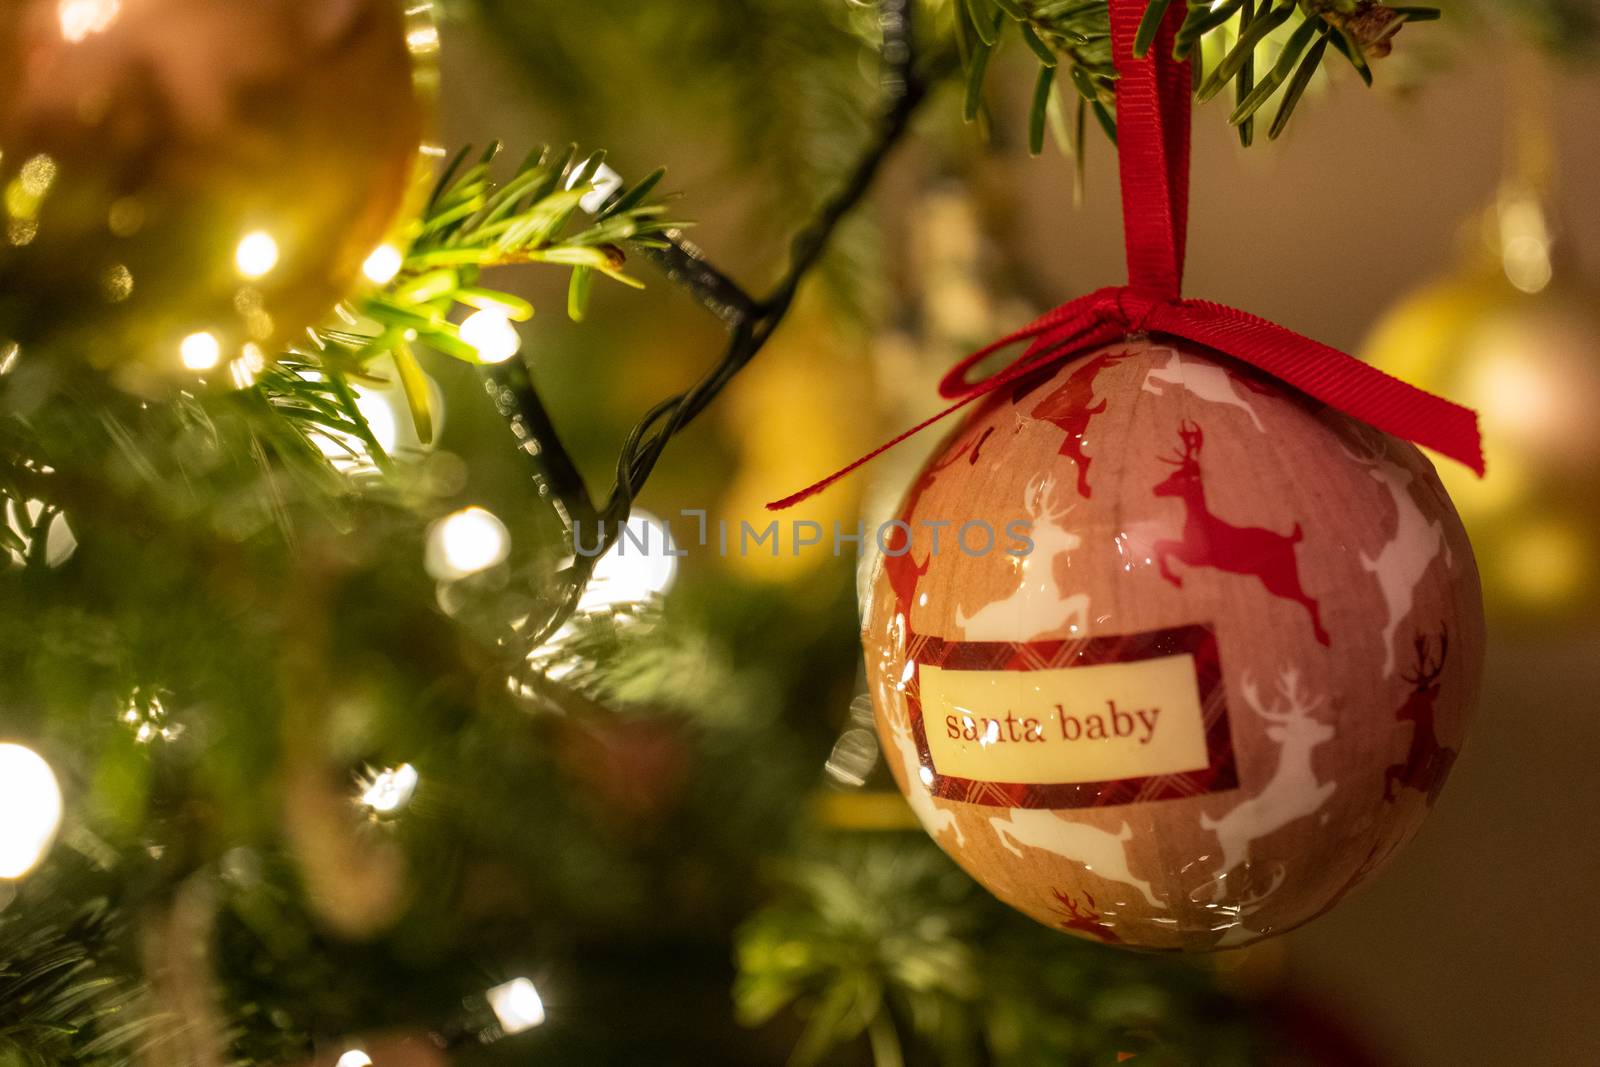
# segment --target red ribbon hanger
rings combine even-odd
[[[1129,284],[1101,289],[1057,307],[1027,326],[964,358],[945,375],[939,387],[942,396],[957,402],[822,481],[767,507],[782,510],[817,494],[891,448],[987,394],[1048,363],[1081,355],[1134,333],[1162,334],[1189,340],[1253,366],[1316,399],[1382,431],[1426,447],[1466,465],[1481,476],[1485,469],[1476,412],[1394,378],[1344,353],[1251,314],[1213,302],[1185,299],[1181,294],[1187,223],[1191,81],[1188,62],[1172,59],[1175,35],[1186,14],[1185,4],[1171,4],[1148,55],[1136,59],[1133,43],[1147,0],[1109,0],[1117,86],[1117,121]],[[1013,363],[977,381],[968,380],[969,371],[986,359],[1024,340],[1031,343]]]

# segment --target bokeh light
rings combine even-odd
[[[512,1036],[543,1024],[546,1018],[545,1009],[542,999],[534,983],[524,976],[488,990],[487,997],[490,1005],[506,1034]]]
[[[474,506],[460,510],[434,523],[427,536],[426,564],[429,574],[441,581],[458,580],[494,567],[506,559],[510,549],[510,534],[502,521],[491,512],[481,507]]]
[[[180,354],[184,367],[192,371],[201,372],[214,369],[221,360],[221,347],[219,341],[213,334],[206,332],[197,332],[186,337],[180,344]]]
[[[384,815],[395,814],[408,806],[415,794],[421,776],[410,763],[403,763],[398,766],[378,772],[362,785],[359,804],[375,814]]]
[[[667,593],[675,582],[678,572],[678,562],[667,526],[649,512],[635,511],[615,545],[597,562],[589,585],[584,592],[578,606],[579,612],[594,612],[634,603],[643,603]]]
[[[473,313],[464,320],[459,329],[461,339],[477,351],[480,361],[485,364],[496,364],[506,362],[519,352],[522,344],[520,335],[511,321],[502,311],[485,309]]]
[[[272,272],[279,262],[280,252],[277,241],[265,231],[254,231],[243,237],[236,248],[235,263],[240,274],[247,279],[258,279]]]
[[[0,879],[18,880],[34,869],[47,852],[61,823],[63,808],[62,796],[54,773],[46,761],[30,749],[15,743],[0,744]]]
[[[375,284],[383,285],[393,280],[399,273],[402,268],[404,260],[402,252],[395,245],[385,243],[374,250],[364,263],[363,272],[366,278]]]
[[[57,7],[57,15],[63,39],[71,43],[80,43],[92,35],[105,32],[112,24],[120,13],[123,0],[60,0]]]

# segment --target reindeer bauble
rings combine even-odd
[[[959,362],[940,386],[954,405],[890,445],[961,409],[966,422],[924,468],[890,530],[864,615],[868,681],[892,771],[930,835],[994,894],[1045,924],[1111,944],[1154,949],[1209,949],[1238,946],[1315,918],[1386,863],[1420,826],[1456,757],[1476,694],[1485,639],[1478,579],[1470,546],[1421,444],[1483,473],[1475,413],[1412,388],[1336,351],[1243,311],[1183,296],[1190,71],[1172,57],[1185,6],[1110,0],[1129,283],[1080,296]],[[1147,7],[1160,23],[1145,55],[1133,54]],[[1025,342],[1014,361],[974,380],[986,360]],[[782,508],[824,488],[877,453],[772,507]],[[1031,552],[1011,549],[1021,527]]]
[[[1472,551],[1431,466],[1416,448],[1378,433],[1226,357],[1176,342],[1131,338],[991,394],[930,462],[897,516],[912,530],[909,550],[879,566],[865,616],[869,679],[894,774],[936,841],[996,895],[1048,925],[1113,945],[1202,950],[1240,945],[1315,917],[1394,854],[1426,815],[1462,742],[1484,641]],[[1000,531],[1025,522],[1033,551],[1016,557],[1002,535],[988,554],[963,549],[954,532],[977,519]]]

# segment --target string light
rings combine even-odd
[[[392,244],[383,244],[373,251],[363,265],[363,272],[367,279],[375,284],[383,285],[393,280],[401,271],[404,261],[402,251]]]
[[[158,739],[164,741],[174,741],[184,733],[184,724],[171,722],[161,691],[135,687],[124,703],[120,718],[134,732],[135,740],[141,744],[149,744]]]
[[[275,239],[264,231],[254,231],[243,237],[236,248],[235,263],[240,274],[247,279],[261,278],[268,274],[277,266],[280,256],[279,246]]]
[[[532,981],[523,976],[489,990],[487,994],[488,1001],[506,1035],[518,1034],[543,1024],[547,1018],[541,996]]]
[[[363,785],[359,803],[375,814],[382,815],[394,814],[407,806],[415,794],[420,778],[415,768],[407,762],[398,766],[379,772]]]
[[[57,15],[63,39],[70,43],[80,43],[92,35],[105,32],[117,18],[122,6],[121,0],[60,0],[57,6]]]
[[[411,31],[406,38],[408,50],[415,56],[422,57],[436,53],[440,47],[440,35],[438,29],[432,26],[423,26]]]
[[[618,623],[637,628],[645,619],[634,609],[664,595],[673,585],[679,572],[669,527],[647,512],[634,511],[614,546],[598,560],[573,612],[579,616],[608,614]],[[541,645],[530,650],[525,659],[528,669],[551,682],[559,682],[579,668],[583,660],[570,649],[573,639],[582,631],[569,619]],[[522,677],[513,674],[508,680],[509,691],[527,698],[535,694]]]
[[[510,538],[508,530],[498,517],[484,508],[473,506],[454,513],[434,523],[428,534],[425,563],[429,574],[439,581],[455,581],[486,570],[504,561],[509,556]]]
[[[190,370],[200,372],[210,370],[217,366],[221,357],[221,347],[216,337],[208,332],[197,332],[186,337],[180,344],[180,355],[184,366]]]
[[[17,880],[30,872],[46,854],[60,825],[63,809],[62,797],[55,775],[46,761],[28,748],[14,743],[0,744],[0,879]]]
[[[16,536],[20,549],[16,545],[8,546],[5,551],[13,563],[24,567],[34,554],[36,537],[42,535],[45,539],[43,558],[45,565],[52,568],[58,567],[71,558],[77,547],[76,538],[64,515],[57,510],[41,530],[41,519],[45,516],[46,506],[41,500],[19,501],[14,499],[7,502],[3,510],[4,522]]]
[[[669,591],[678,576],[678,557],[674,555],[669,528],[649,512],[635,511],[615,544],[596,564],[590,583],[582,595],[578,607],[579,612],[597,612],[628,604],[644,603]]]
[[[498,364],[508,361],[520,351],[522,342],[520,335],[508,317],[501,311],[493,309],[484,309],[475,312],[466,318],[458,328],[461,340],[475,349],[481,362],[485,364]]]

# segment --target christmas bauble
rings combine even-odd
[[[198,372],[236,358],[250,345],[264,352],[329,313],[393,225],[415,174],[423,123],[414,53],[431,52],[437,38],[392,0],[13,0],[0,23],[0,341],[74,347],[104,365]]]
[[[1240,945],[1309,921],[1386,862],[1423,821],[1459,750],[1478,684],[1484,634],[1472,549],[1428,461],[1418,452],[1225,358],[1196,348],[1133,339],[1040,371],[990,395],[921,472],[894,523],[885,527],[863,633],[878,727],[895,776],[930,835],[998,897],[1044,923],[1102,941],[1154,949],[1208,949]]]
[[[1482,559],[1485,596],[1492,614],[1518,625],[1600,621],[1600,422],[1592,416],[1600,403],[1600,296],[1578,284],[1558,282],[1531,294],[1517,290],[1497,271],[1469,271],[1426,287],[1401,303],[1381,322],[1366,345],[1365,356],[1378,367],[1431,391],[1480,409],[1490,478],[1481,481],[1445,466],[1441,472]]]

